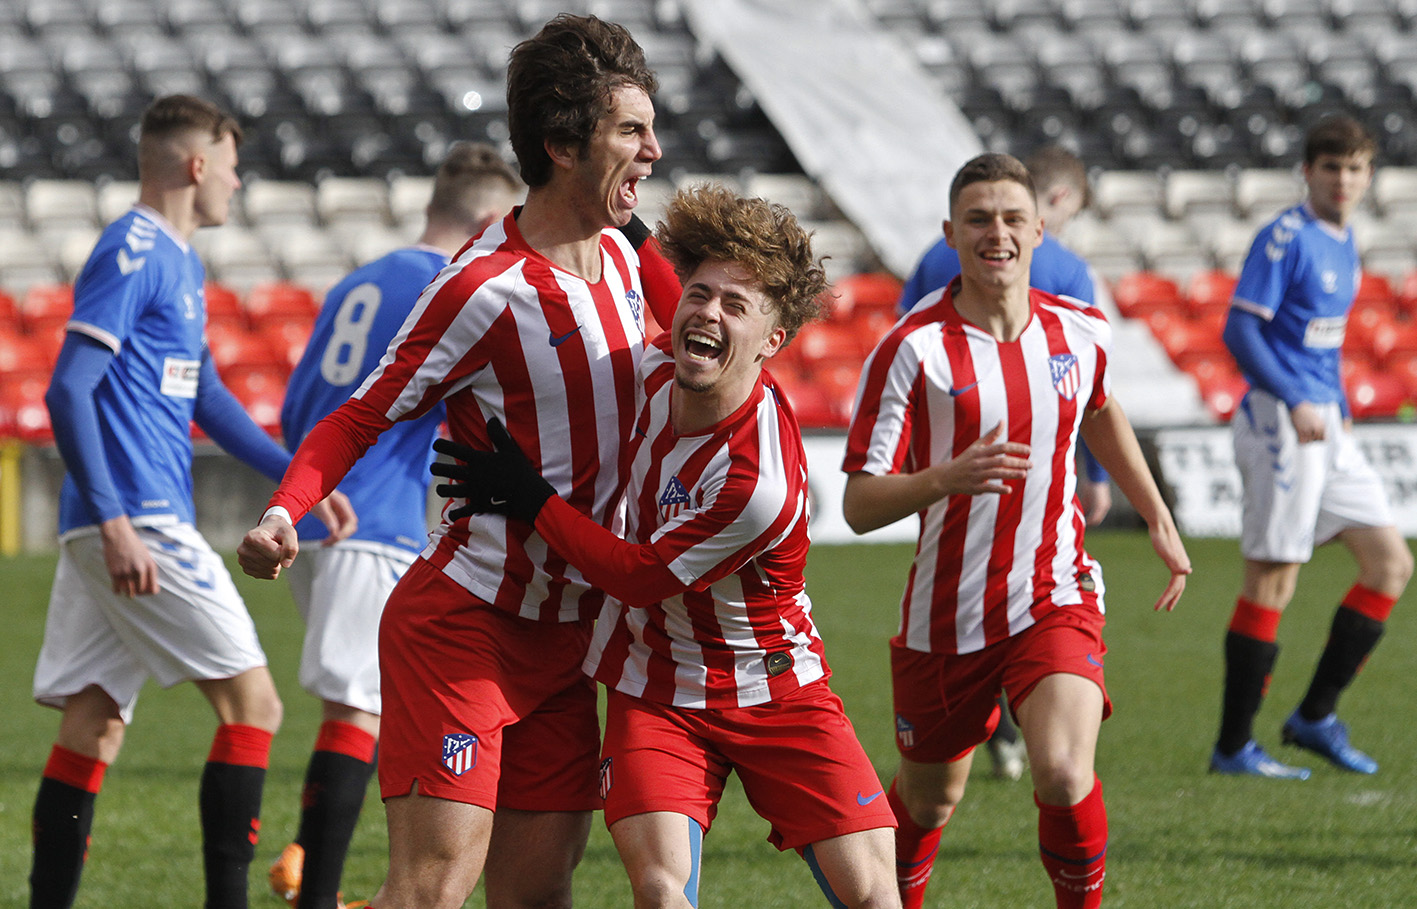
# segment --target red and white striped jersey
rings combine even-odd
[[[632,431],[637,399],[637,370],[644,346],[644,304],[637,253],[618,230],[601,232],[602,280],[593,284],[555,266],[526,244],[512,214],[471,241],[424,291],[376,370],[333,417],[376,413],[389,423],[419,416],[445,399],[449,433],[455,441],[491,451],[486,426],[493,416],[500,418],[514,439],[562,497],[596,522],[616,530],[624,483],[619,448]],[[605,597],[549,549],[529,525],[493,514],[441,522],[422,556],[481,599],[532,620],[572,621],[597,615]],[[337,471],[364,453],[368,429],[364,435],[346,434],[337,439],[348,450],[320,453],[314,466]],[[309,500],[310,490],[301,488],[301,471],[293,470],[271,502],[283,506],[293,472],[296,505]]]
[[[828,675],[822,643],[811,617],[803,574],[809,544],[807,467],[796,418],[766,371],[747,402],[731,416],[701,433],[677,436],[669,425],[674,366],[666,336],[647,350],[643,366],[645,401],[625,453],[630,470],[626,540],[651,544],[659,558],[689,590],[664,601],[631,607],[610,599],[600,616],[585,666],[587,673],[614,689],[640,698],[684,708],[741,707],[775,700]]]
[[[1075,448],[1084,411],[1102,407],[1111,391],[1106,366],[1112,330],[1099,310],[1036,290],[1030,292],[1032,317],[1019,339],[1005,344],[959,317],[948,287],[926,298],[880,342],[864,366],[842,470],[880,475],[911,471],[954,458],[1000,422],[1009,441],[1030,444],[1032,468],[1024,482],[1010,481],[1011,494],[949,495],[922,512],[919,542],[903,597],[900,636],[907,647],[923,652],[970,653],[1023,631],[1047,608],[1079,603],[1103,610],[1100,566],[1083,550],[1084,519],[1076,501]]]

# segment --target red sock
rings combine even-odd
[[[366,763],[373,761],[377,744],[375,736],[352,724],[331,720],[322,722],[317,735],[314,750],[344,755]]]
[[[54,744],[42,775],[90,794],[97,794],[100,790],[108,764],[101,761],[72,751]]]
[[[896,784],[894,779],[887,793],[888,802],[895,816],[898,826],[895,833],[897,876],[903,909],[919,909],[923,906],[925,891],[932,872],[943,828],[926,829],[918,825],[910,816],[897,793]]]
[[[1057,909],[1095,909],[1101,905],[1108,834],[1106,812],[1099,780],[1091,792],[1079,803],[1070,807],[1044,805],[1035,798],[1039,808],[1039,839],[1041,860],[1054,886]]]

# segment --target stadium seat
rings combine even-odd
[[[1267,219],[1299,201],[1303,195],[1303,186],[1296,171],[1291,169],[1244,168],[1236,175],[1235,199],[1238,212],[1242,217]]]
[[[207,325],[207,339],[213,362],[219,372],[223,373],[234,367],[256,367],[285,368],[286,361],[283,351],[273,348],[265,337],[261,334],[220,322]]]
[[[1380,371],[1369,371],[1350,378],[1345,387],[1352,414],[1355,419],[1382,419],[1395,417],[1405,405],[1411,406],[1412,401],[1405,383],[1399,376]]]
[[[1128,318],[1145,318],[1148,314],[1161,310],[1179,313],[1184,309],[1184,300],[1178,284],[1174,280],[1153,272],[1139,271],[1124,276],[1112,285],[1112,294],[1119,311]]]
[[[41,319],[55,317],[69,318],[73,311],[73,287],[68,284],[53,283],[31,287],[23,296],[20,307],[22,320]]]
[[[1186,286],[1185,297],[1193,313],[1199,315],[1206,311],[1218,308],[1228,309],[1238,278],[1229,272],[1217,269],[1211,269],[1193,275]]]
[[[1397,299],[1397,295],[1388,279],[1382,275],[1365,269],[1362,273],[1360,283],[1354,301],[1354,306],[1374,304],[1389,307],[1395,306]]]
[[[256,329],[276,353],[279,360],[285,364],[287,370],[293,369],[303,354],[313,330],[313,321],[294,318],[269,317]]]
[[[893,275],[883,272],[871,272],[844,276],[832,284],[829,293],[836,295],[831,304],[831,318],[846,318],[874,311],[882,311],[893,315],[899,302],[902,286],[902,282]]]
[[[805,429],[828,429],[837,427],[839,420],[832,402],[822,387],[804,379],[792,369],[784,369],[774,362],[769,370],[786,396],[790,405],[800,424]]]
[[[0,424],[8,434],[30,444],[47,445],[53,443],[53,435],[48,409],[42,398],[48,386],[48,370],[37,372],[28,372],[5,375],[0,374]]]
[[[250,289],[243,301],[248,320],[253,327],[259,328],[269,316],[285,316],[298,315],[307,317],[312,321],[318,313],[319,305],[311,291],[302,286],[284,282],[266,282]]]
[[[817,322],[804,325],[791,346],[806,370],[811,371],[825,364],[854,364],[858,369],[869,352],[864,339],[848,325],[831,322]]]

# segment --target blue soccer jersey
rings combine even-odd
[[[1305,204],[1288,209],[1259,232],[1244,262],[1231,306],[1259,317],[1265,323],[1260,335],[1294,387],[1269,390],[1286,400],[1326,403],[1345,401],[1338,364],[1344,338],[1347,318],[1361,278],[1361,262],[1351,230],[1326,223]],[[1241,355],[1240,365],[1250,383],[1264,387],[1248,369]]]
[[[1072,297],[1091,305],[1096,305],[1094,284],[1086,262],[1045,231],[1042,243],[1034,252],[1030,270],[1030,286],[1056,295]],[[903,286],[898,308],[902,312],[908,311],[925,295],[947,285],[961,270],[957,252],[942,237],[922,258]]]
[[[306,350],[290,378],[282,411],[282,428],[287,445],[293,450],[317,422],[344,403],[379,363],[424,289],[448,262],[447,254],[429,246],[398,249],[354,271],[328,293]],[[394,423],[337,486],[350,500],[359,517],[358,530],[350,539],[395,546],[419,552],[427,541],[426,501],[433,442],[446,408],[441,403],[422,418]],[[296,525],[301,540],[324,539],[329,532],[317,518],[308,515]]]
[[[176,521],[193,522],[191,422],[195,411],[205,332],[204,269],[196,253],[160,215],[140,205],[105,228],[74,286],[74,312],[67,330],[89,336],[114,351],[113,362],[93,393],[101,437],[92,443],[101,445],[123,510],[137,526]],[[70,475],[66,475],[60,497],[60,534],[99,522]]]

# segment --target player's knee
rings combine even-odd
[[[684,892],[688,881],[680,880],[665,868],[648,868],[637,873],[631,882],[635,909],[678,909],[692,904]]]
[[[1047,805],[1068,806],[1078,803],[1092,791],[1096,781],[1094,768],[1065,754],[1052,758],[1046,757],[1040,761],[1031,761],[1034,787],[1040,801]]]

